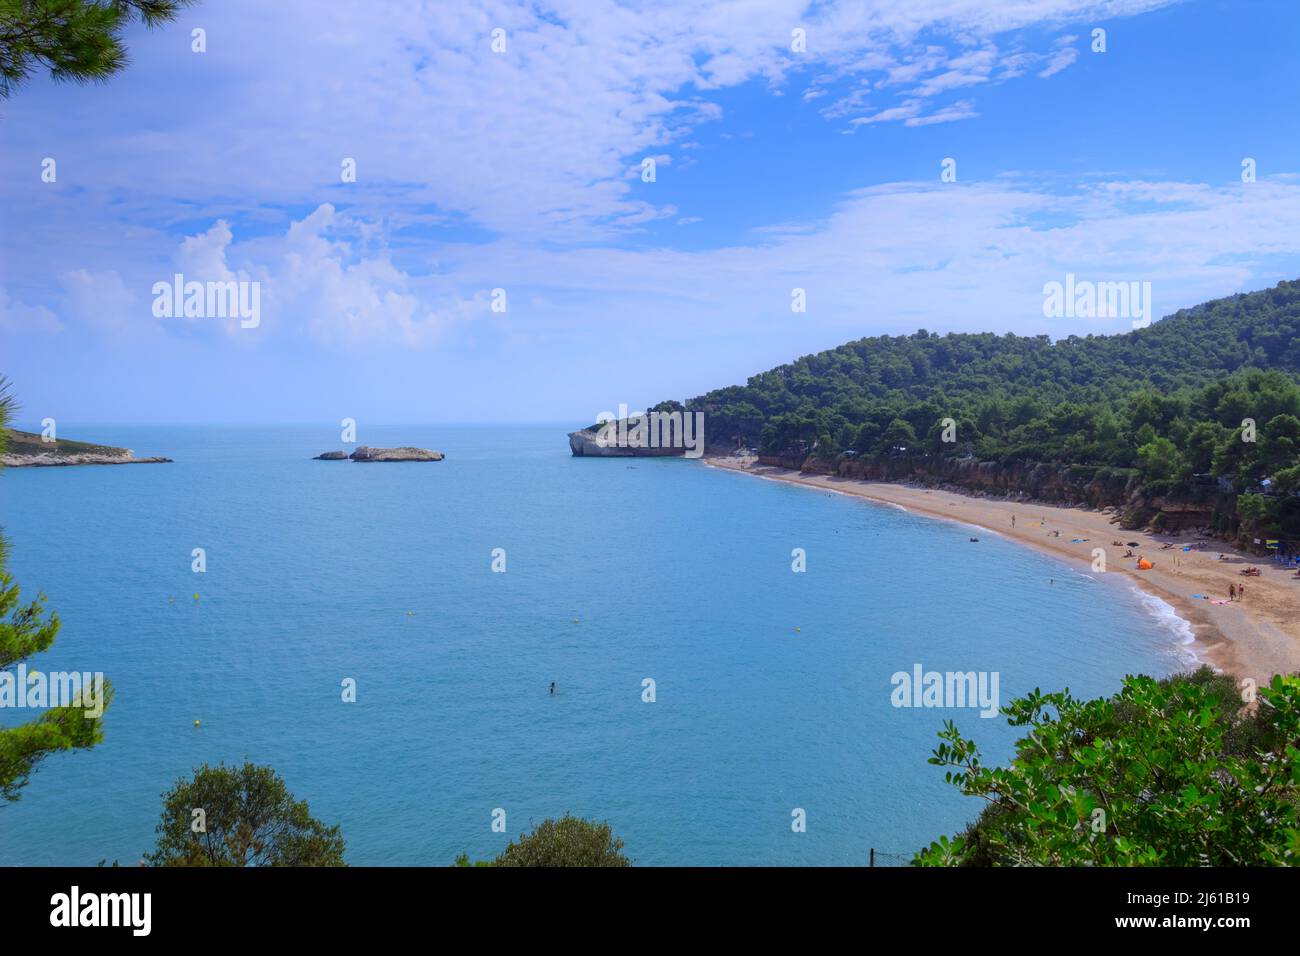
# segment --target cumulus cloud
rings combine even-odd
[[[417,281],[394,266],[386,251],[358,256],[347,242],[329,237],[336,230],[358,230],[357,224],[339,216],[333,206],[325,204],[291,226],[283,241],[271,247],[270,263],[264,270],[268,292],[268,305],[276,319],[291,327],[297,324],[313,339],[332,348],[381,342],[417,346],[428,344],[435,339],[445,318],[413,291]]]
[[[176,265],[188,281],[255,281],[260,285],[262,321],[257,334],[275,340],[306,341],[334,350],[376,344],[424,347],[434,342],[448,323],[488,312],[485,292],[459,296],[440,291],[437,278],[414,275],[395,266],[383,242],[388,231],[382,224],[342,215],[328,202],[290,224],[283,235],[253,238],[241,244],[227,222],[219,220],[208,229],[183,239],[175,255]],[[233,321],[215,323],[249,345],[257,340]]]
[[[617,317],[619,326],[657,333],[671,316],[674,342],[721,336],[755,337],[767,326],[788,326],[790,288],[807,288],[811,307],[799,327],[829,335],[908,326],[979,329],[994,326],[1064,335],[1082,330],[1061,323],[1051,326],[1041,315],[1041,286],[1070,272],[1099,281],[1152,281],[1157,308],[1166,312],[1243,286],[1279,255],[1299,256],[1300,186],[1278,179],[1247,188],[1139,182],[1098,182],[1066,195],[1019,183],[948,184],[903,182],[855,190],[825,220],[794,221],[754,232],[751,242],[695,251],[599,247],[543,248],[510,241],[445,247],[437,279],[406,275],[382,255],[351,261],[342,244],[324,239],[326,228],[353,229],[326,207],[296,224],[286,242],[262,246],[270,286],[304,316],[309,334],[336,347],[384,337],[416,346],[436,341],[436,334],[466,320],[487,318],[486,290],[501,284],[510,287],[512,325],[541,336]]]

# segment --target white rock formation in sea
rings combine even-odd
[[[597,430],[589,428],[569,433],[568,437],[572,455],[579,457],[619,457],[682,456],[685,450],[680,447],[636,447],[597,443]]]
[[[408,446],[389,448],[359,446],[350,456],[342,451],[327,452],[315,457],[315,460],[350,460],[360,462],[397,462],[420,461],[442,461],[445,456],[442,452]]]

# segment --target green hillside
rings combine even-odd
[[[910,336],[865,338],[756,375],[745,385],[719,389],[685,403],[689,409],[705,411],[706,434],[712,447],[748,445],[766,454],[836,468],[851,459],[858,463],[906,456],[919,470],[937,471],[935,459],[971,459],[1008,465],[1018,462],[1133,470],[1143,491],[1172,498],[1203,497],[1206,482],[1272,497],[1300,489],[1300,282],[1291,280],[1267,290],[1225,298],[1179,312],[1141,330],[1106,336],[1072,336],[1053,342],[1045,336],[916,333]],[[1251,519],[1250,531],[1274,534],[1284,530],[1300,540],[1300,515],[1289,519],[1292,502],[1241,503],[1262,512]]]
[[[16,456],[56,455],[61,456],[84,455],[97,455],[119,457],[127,457],[128,453],[126,449],[63,439],[47,442],[39,434],[12,429],[8,429],[3,442],[0,446],[0,453],[6,452]]]

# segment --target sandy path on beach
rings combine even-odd
[[[786,469],[757,466],[750,459],[708,458],[706,464],[772,479],[837,491],[900,506],[915,512],[976,525],[1041,550],[1091,567],[1094,547],[1105,548],[1107,572],[1127,575],[1143,588],[1170,604],[1194,628],[1198,656],[1223,670],[1264,683],[1275,673],[1300,671],[1300,579],[1264,559],[1226,550],[1224,543],[1212,538],[1188,553],[1180,549],[1197,541],[1194,535],[1159,535],[1120,529],[1109,513],[1000,499],[980,498],[935,489],[800,473]],[[1155,563],[1154,569],[1137,571],[1135,558],[1124,558],[1128,542],[1139,542],[1132,552]],[[1213,600],[1229,600],[1229,585],[1246,586],[1240,601],[1214,605]],[[1240,571],[1251,564],[1262,569],[1261,577],[1241,577]],[[1193,598],[1194,594],[1208,595],[1211,600]],[[1230,560],[1218,561],[1221,552]],[[1162,549],[1167,542],[1176,547]]]

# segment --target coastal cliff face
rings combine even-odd
[[[597,433],[595,429],[582,429],[568,434],[569,442],[572,454],[577,457],[657,457],[683,456],[685,449],[678,447],[624,447],[613,445],[603,445],[596,443]]]
[[[789,455],[759,455],[756,460],[759,465],[798,470],[805,473],[832,475],[836,474],[836,465],[832,462]]]
[[[835,465],[819,462],[814,470],[829,469],[825,473],[861,479],[952,486],[971,492],[1002,496],[1018,495],[1051,503],[1099,508],[1127,506],[1139,483],[1139,475],[1133,470],[1054,465],[1026,462],[1009,463],[983,462],[972,459],[899,457],[873,460],[844,460]]]
[[[9,430],[6,453],[0,457],[0,465],[7,467],[40,467],[104,464],[171,463],[171,459],[163,457],[137,458],[131,449],[64,440],[46,441],[38,434],[15,430]]]
[[[1030,462],[1003,463],[929,456],[904,456],[867,460],[844,458],[834,461],[778,455],[758,457],[758,464],[793,469],[806,474],[832,475],[854,479],[926,486],[981,496],[1004,498],[1014,497],[1037,502],[1096,509],[1113,509],[1119,516],[1120,527],[1175,532],[1193,528],[1229,538],[1236,534],[1240,525],[1234,507],[1235,496],[1210,488],[1198,489],[1195,494],[1178,499],[1144,493],[1140,474],[1133,469],[1061,465]]]

